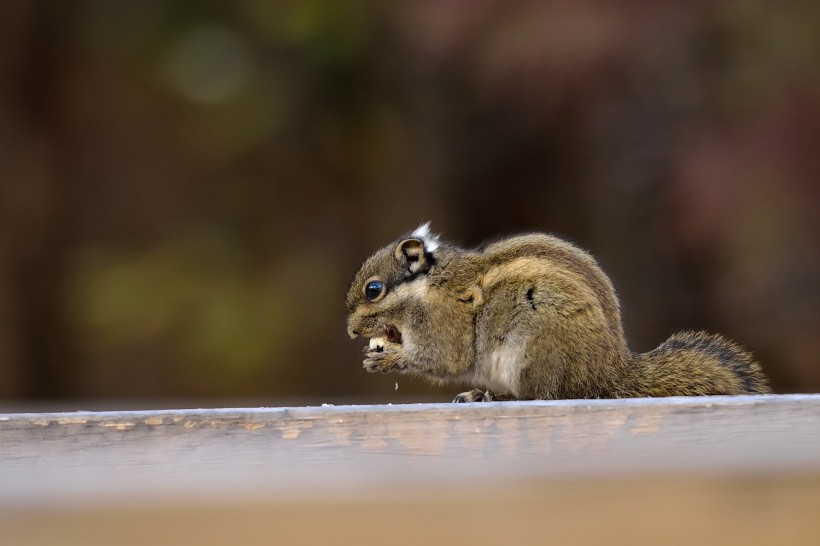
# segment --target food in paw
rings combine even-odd
[[[384,337],[374,337],[370,339],[369,348],[373,351],[380,352],[384,350],[384,347],[387,342]]]

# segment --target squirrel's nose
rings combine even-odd
[[[367,337],[371,335],[372,330],[371,319],[353,316],[347,320],[347,333],[351,339],[361,336]]]

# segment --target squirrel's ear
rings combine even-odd
[[[397,260],[405,265],[407,269],[407,275],[413,275],[420,271],[426,270],[428,266],[423,242],[418,239],[412,238],[401,241],[397,246],[394,255]]]

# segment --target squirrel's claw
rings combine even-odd
[[[487,402],[491,401],[495,398],[491,390],[483,391],[479,389],[471,389],[473,390],[460,393],[454,398],[453,403]]]

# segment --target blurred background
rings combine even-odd
[[[512,232],[543,230],[568,238],[596,255],[621,295],[627,336],[634,351],[651,350],[675,330],[691,328],[722,332],[754,351],[778,392],[820,392],[820,3],[731,0],[714,2],[441,0],[341,2],[331,0],[265,1],[20,1],[0,3],[0,404],[3,408],[112,409],[159,406],[260,405],[451,400],[458,387],[433,387],[408,377],[365,374],[360,367],[362,340],[350,341],[345,334],[344,296],[358,264],[377,248],[428,219],[444,239],[467,246]]]

